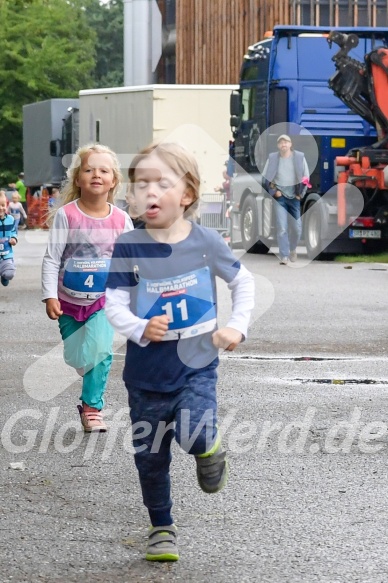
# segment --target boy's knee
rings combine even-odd
[[[3,277],[8,280],[12,280],[13,279],[15,274],[15,270],[13,269],[6,269],[2,274]]]

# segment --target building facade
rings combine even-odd
[[[238,82],[240,66],[247,47],[262,39],[266,31],[270,31],[276,24],[316,25],[337,27],[354,26],[388,26],[388,0],[290,0],[286,2],[281,0],[205,0],[158,0],[158,4],[163,16],[164,28],[164,44],[163,55],[157,70],[157,83],[199,84],[234,84]]]

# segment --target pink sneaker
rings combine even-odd
[[[107,432],[107,427],[103,420],[102,412],[95,408],[91,407],[84,403],[82,405],[78,405],[77,407],[79,411],[83,428],[85,433],[98,432]]]

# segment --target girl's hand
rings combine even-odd
[[[46,305],[46,313],[50,319],[55,320],[56,320],[64,313],[61,309],[60,303],[58,299],[54,298],[50,298],[45,301]]]
[[[9,244],[12,246],[16,245],[17,244],[17,240],[13,237],[12,236],[9,240]]]
[[[224,327],[214,332],[212,336],[214,346],[217,348],[221,348],[229,351],[233,351],[240,342],[242,341],[243,337],[242,333],[232,328],[228,327]]]
[[[159,316],[155,316],[150,319],[145,329],[143,334],[143,338],[155,342],[160,342],[163,338],[168,329],[169,319],[167,315],[163,315]]]

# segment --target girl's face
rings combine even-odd
[[[107,196],[110,190],[115,187],[116,183],[113,170],[113,161],[111,157],[108,153],[100,153],[92,151],[84,157],[81,164],[79,174],[74,183],[81,189],[81,196],[91,197],[102,196]]]
[[[162,160],[158,156],[155,152],[148,156],[139,162],[135,170],[134,179],[135,177],[134,189],[135,197],[138,211],[148,225],[152,228],[169,228],[177,221],[182,218],[185,208],[192,202],[193,198],[187,187],[185,178],[178,175]]]

